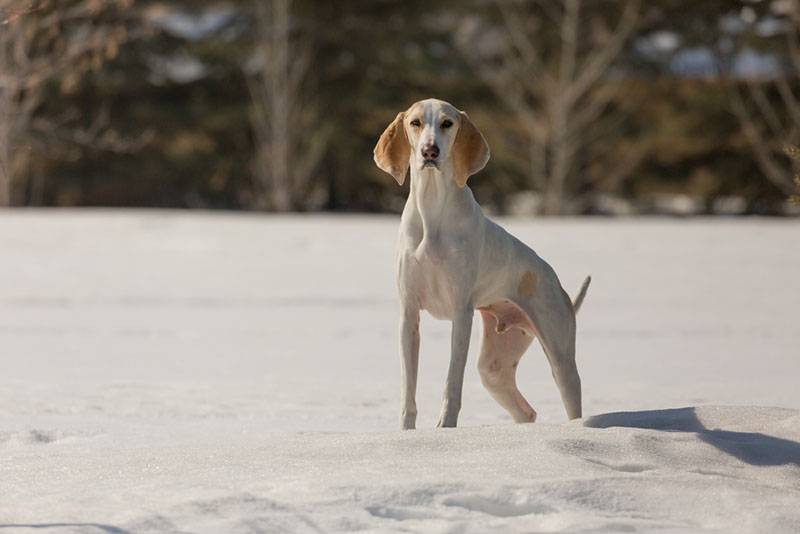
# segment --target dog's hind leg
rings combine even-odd
[[[575,360],[575,347],[574,338],[567,341],[567,346],[560,348],[553,348],[557,345],[549,343],[546,336],[542,335],[540,341],[550,363],[552,375],[560,392],[563,403],[569,419],[581,418],[582,414],[581,382]]]
[[[575,357],[576,326],[573,305],[566,294],[562,290],[560,295],[549,302],[536,306],[532,303],[527,303],[523,305],[531,321],[535,335],[539,340],[548,359],[553,377],[559,390],[569,420],[582,417],[581,381],[577,369]]]
[[[518,326],[520,311],[517,307],[509,303],[496,305],[481,310],[484,328],[481,352],[479,357],[478,366],[482,382],[494,399],[510,413],[515,422],[533,422],[536,418],[536,413],[517,388],[516,381],[516,373],[518,362],[533,340],[532,336]]]

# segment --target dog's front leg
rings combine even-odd
[[[415,399],[418,369],[420,336],[419,331],[419,310],[404,310],[401,318],[400,327],[401,362],[403,383],[401,393],[402,410],[401,415],[401,426],[402,430],[415,429],[417,410]]]
[[[452,323],[451,346],[451,357],[445,389],[442,410],[437,427],[456,427],[460,409],[464,374],[469,346],[472,323],[474,311],[471,307],[457,314]]]

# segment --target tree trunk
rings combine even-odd
[[[567,136],[572,104],[568,94],[574,83],[578,49],[577,44],[580,9],[578,0],[566,0],[562,23],[558,79],[558,92],[551,98],[552,150],[552,164],[544,201],[543,212],[547,215],[562,215],[564,208],[565,184],[569,171],[572,150],[570,144],[573,140]]]
[[[0,207],[7,207],[11,205],[12,191],[11,159],[10,142],[10,134],[7,122],[9,120],[7,111],[3,105],[3,97],[0,95]]]
[[[294,208],[290,170],[290,143],[291,127],[289,123],[290,103],[289,61],[290,17],[291,0],[272,0],[272,30],[270,66],[272,71],[271,82],[270,122],[271,136],[271,174],[273,182],[273,208],[278,211],[290,211]]]
[[[11,3],[7,0],[0,0],[0,207],[6,207],[11,205],[12,168],[11,159],[12,126],[14,119],[12,112],[13,95],[15,91],[14,82],[16,73],[11,61],[13,52],[14,28],[11,21],[5,19],[11,15],[10,9]]]

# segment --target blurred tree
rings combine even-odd
[[[253,105],[252,122],[256,145],[255,176],[260,189],[255,207],[271,209],[277,211],[293,211],[319,207],[320,182],[313,180],[315,171],[325,153],[332,129],[332,124],[318,121],[318,101],[307,91],[308,74],[314,60],[311,38],[314,28],[310,17],[302,19],[293,12],[293,0],[259,0],[254,3],[256,47],[255,54],[246,65],[248,85]]]
[[[794,175],[795,192],[790,197],[789,201],[795,204],[800,204],[800,174]],[[789,156],[796,161],[800,158],[800,149],[795,146],[791,146],[786,149]]]
[[[12,202],[13,172],[12,145],[15,145],[21,131],[25,129],[32,111],[30,103],[18,103],[25,87],[29,61],[25,28],[22,23],[26,14],[30,12],[30,8],[21,8],[11,0],[0,0],[0,206],[9,206]]]
[[[687,130],[675,131],[670,146],[660,145],[660,152],[673,153],[690,138],[704,150],[687,161],[692,168],[671,167],[673,171],[705,176],[703,190],[707,195],[732,194],[748,198],[749,210],[756,212],[776,212],[790,185],[793,164],[783,151],[786,144],[796,137],[795,114],[790,110],[796,107],[798,90],[797,68],[790,56],[797,40],[791,13],[797,10],[797,0],[758,2],[743,0],[711,0],[700,3],[691,3],[684,0],[661,0],[648,6],[650,14],[640,31],[639,60],[657,74],[650,83],[652,93],[660,85],[696,86],[693,95],[681,90],[672,95],[658,95],[662,105],[689,97],[703,106],[673,109],[666,121],[694,117],[699,138]],[[662,128],[661,121],[652,121],[642,132],[648,136]],[[696,188],[686,183],[689,192],[696,194]],[[667,167],[658,170],[666,176]]]
[[[249,137],[247,91],[240,67],[246,46],[241,37],[248,29],[248,20],[241,9],[247,2],[217,2],[213,0],[136,0],[126,10],[108,14],[105,23],[113,25],[124,19],[129,36],[115,57],[106,61],[99,69],[84,73],[74,90],[68,94],[53,95],[52,105],[43,106],[39,115],[45,118],[62,115],[64,109],[82,111],[82,117],[102,113],[107,117],[108,130],[126,142],[128,150],[109,150],[101,144],[64,145],[41,156],[47,182],[45,201],[57,205],[139,206],[214,208],[237,208],[248,205],[253,192],[249,170],[252,148]]]
[[[122,43],[128,38],[124,22],[109,23],[108,14],[119,14],[129,7],[133,0],[115,0],[100,2],[89,0],[50,1],[46,0],[25,4],[12,0],[0,0],[0,206],[23,203],[27,187],[32,185],[35,191],[27,191],[27,196],[35,202],[40,198],[35,189],[39,181],[24,180],[30,176],[33,144],[38,144],[40,148],[55,140],[65,143],[105,146],[112,149],[122,148],[123,141],[107,134],[105,117],[101,114],[91,114],[93,121],[88,128],[73,128],[75,118],[64,113],[46,118],[35,114],[46,102],[51,82],[55,84],[55,93],[67,94],[74,90],[84,73],[100,68],[105,60],[116,56]]]
[[[463,26],[458,36],[458,44],[479,75],[493,88],[499,99],[517,114],[528,134],[530,175],[533,185],[543,196],[541,211],[545,214],[561,214],[567,210],[567,202],[573,199],[582,186],[579,177],[583,171],[581,159],[587,158],[587,147],[598,138],[613,132],[608,121],[613,119],[613,103],[618,97],[617,90],[627,85],[608,82],[610,70],[635,31],[639,15],[639,0],[627,0],[618,13],[619,2],[589,7],[579,0],[566,0],[562,2],[522,2],[514,0],[496,0],[501,17],[503,29],[489,28],[475,16]],[[620,180],[634,169],[643,153],[630,151],[627,161],[618,162],[615,180]]]
[[[742,44],[735,49],[754,53],[750,47],[769,47],[774,54],[776,45],[783,48],[779,57],[784,58],[785,62],[777,62],[768,69],[754,69],[750,71],[728,73],[731,80],[729,84],[731,108],[740,124],[741,130],[764,177],[787,196],[794,192],[794,178],[800,171],[800,161],[791,157],[786,148],[800,144],[800,8],[796,0],[782,3],[775,3],[770,11],[760,17],[753,11],[745,16],[739,40]],[[729,63],[731,54],[726,54]]]

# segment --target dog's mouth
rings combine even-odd
[[[435,160],[425,160],[422,165],[423,168],[429,167],[438,168],[438,162]]]

